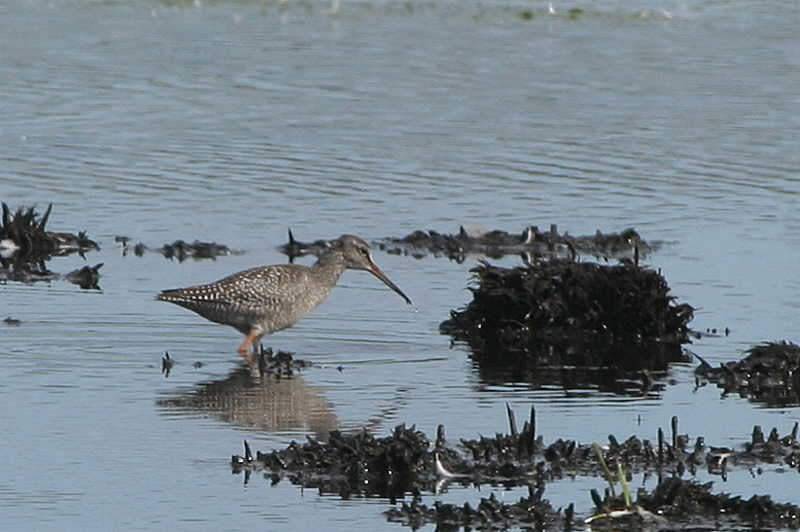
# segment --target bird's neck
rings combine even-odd
[[[321,277],[330,280],[334,285],[346,268],[343,257],[335,253],[329,253],[320,257],[315,264],[311,267],[314,272]]]

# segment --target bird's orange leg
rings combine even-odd
[[[256,345],[260,339],[262,335],[251,331],[245,338],[241,345],[237,348],[237,352],[248,361],[253,361],[253,354],[248,353],[248,348],[253,346],[253,352],[257,349]]]

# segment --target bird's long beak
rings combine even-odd
[[[386,276],[379,268],[375,263],[370,260],[369,267],[365,269],[371,273],[403,298],[408,304],[412,304],[412,302],[402,291],[399,287],[398,287],[391,281]]]

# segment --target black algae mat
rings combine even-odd
[[[659,272],[636,265],[629,261],[614,266],[560,259],[536,262],[525,267],[505,268],[485,263],[471,270],[477,285],[470,288],[474,298],[463,310],[451,311],[451,317],[440,325],[441,331],[469,344],[474,350],[487,353],[499,350],[506,351],[536,353],[545,345],[568,345],[577,341],[595,344],[640,344],[644,342],[659,342],[679,345],[688,341],[688,324],[693,316],[693,308],[687,304],[676,304],[665,279]]]

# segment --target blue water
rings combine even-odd
[[[798,407],[769,408],[708,386],[694,391],[693,365],[676,365],[663,382],[664,392],[642,398],[516,382],[483,382],[463,346],[452,347],[437,325],[469,300],[470,260],[463,264],[430,257],[421,260],[375,252],[376,263],[415,301],[413,309],[365,272],[347,272],[329,300],[296,326],[266,340],[317,365],[288,381],[260,385],[246,376],[234,351],[240,334],[152,298],[161,289],[210,281],[251,266],[285,262],[274,247],[285,242],[288,226],[304,241],[354,233],[368,240],[428,229],[454,233],[461,224],[515,231],[553,223],[575,235],[635,227],[645,238],[668,242],[646,262],[662,270],[678,300],[696,306],[695,329],[730,327],[731,336],[699,340],[690,348],[714,364],[739,358],[751,345],[784,338],[798,342],[800,238],[797,72],[796,6],[783,2],[669,2],[649,6],[636,0],[547,6],[546,2],[433,3],[351,2],[336,4],[308,2],[13,2],[0,7],[0,66],[3,125],[0,129],[0,199],[12,205],[54,206],[49,225],[52,230],[87,231],[103,249],[47,263],[58,273],[102,262],[100,290],[84,290],[65,282],[0,285],[1,316],[22,320],[17,328],[0,323],[0,424],[5,459],[0,467],[0,530],[212,530],[400,529],[383,518],[388,500],[348,500],[253,477],[246,487],[227,465],[245,437],[257,450],[271,449],[337,428],[386,434],[397,423],[415,424],[430,436],[443,423],[451,440],[506,430],[505,402],[525,413],[533,401],[545,442],[559,437],[604,442],[607,435],[651,437],[676,414],[683,434],[702,435],[714,446],[746,442],[754,424],[787,432],[800,417]],[[177,263],[154,253],[123,257],[117,234],[157,247],[175,240],[214,240],[244,253],[212,260]],[[737,471],[715,489],[797,503],[796,472],[768,465],[763,476]],[[592,509],[587,490],[599,481],[582,479],[549,484],[545,495],[559,506],[573,501],[580,512]],[[513,501],[522,493],[486,487],[482,492],[453,488],[440,499],[460,504],[494,493]],[[167,379],[160,372],[165,351],[177,362]],[[586,11],[570,19],[573,6]]]

